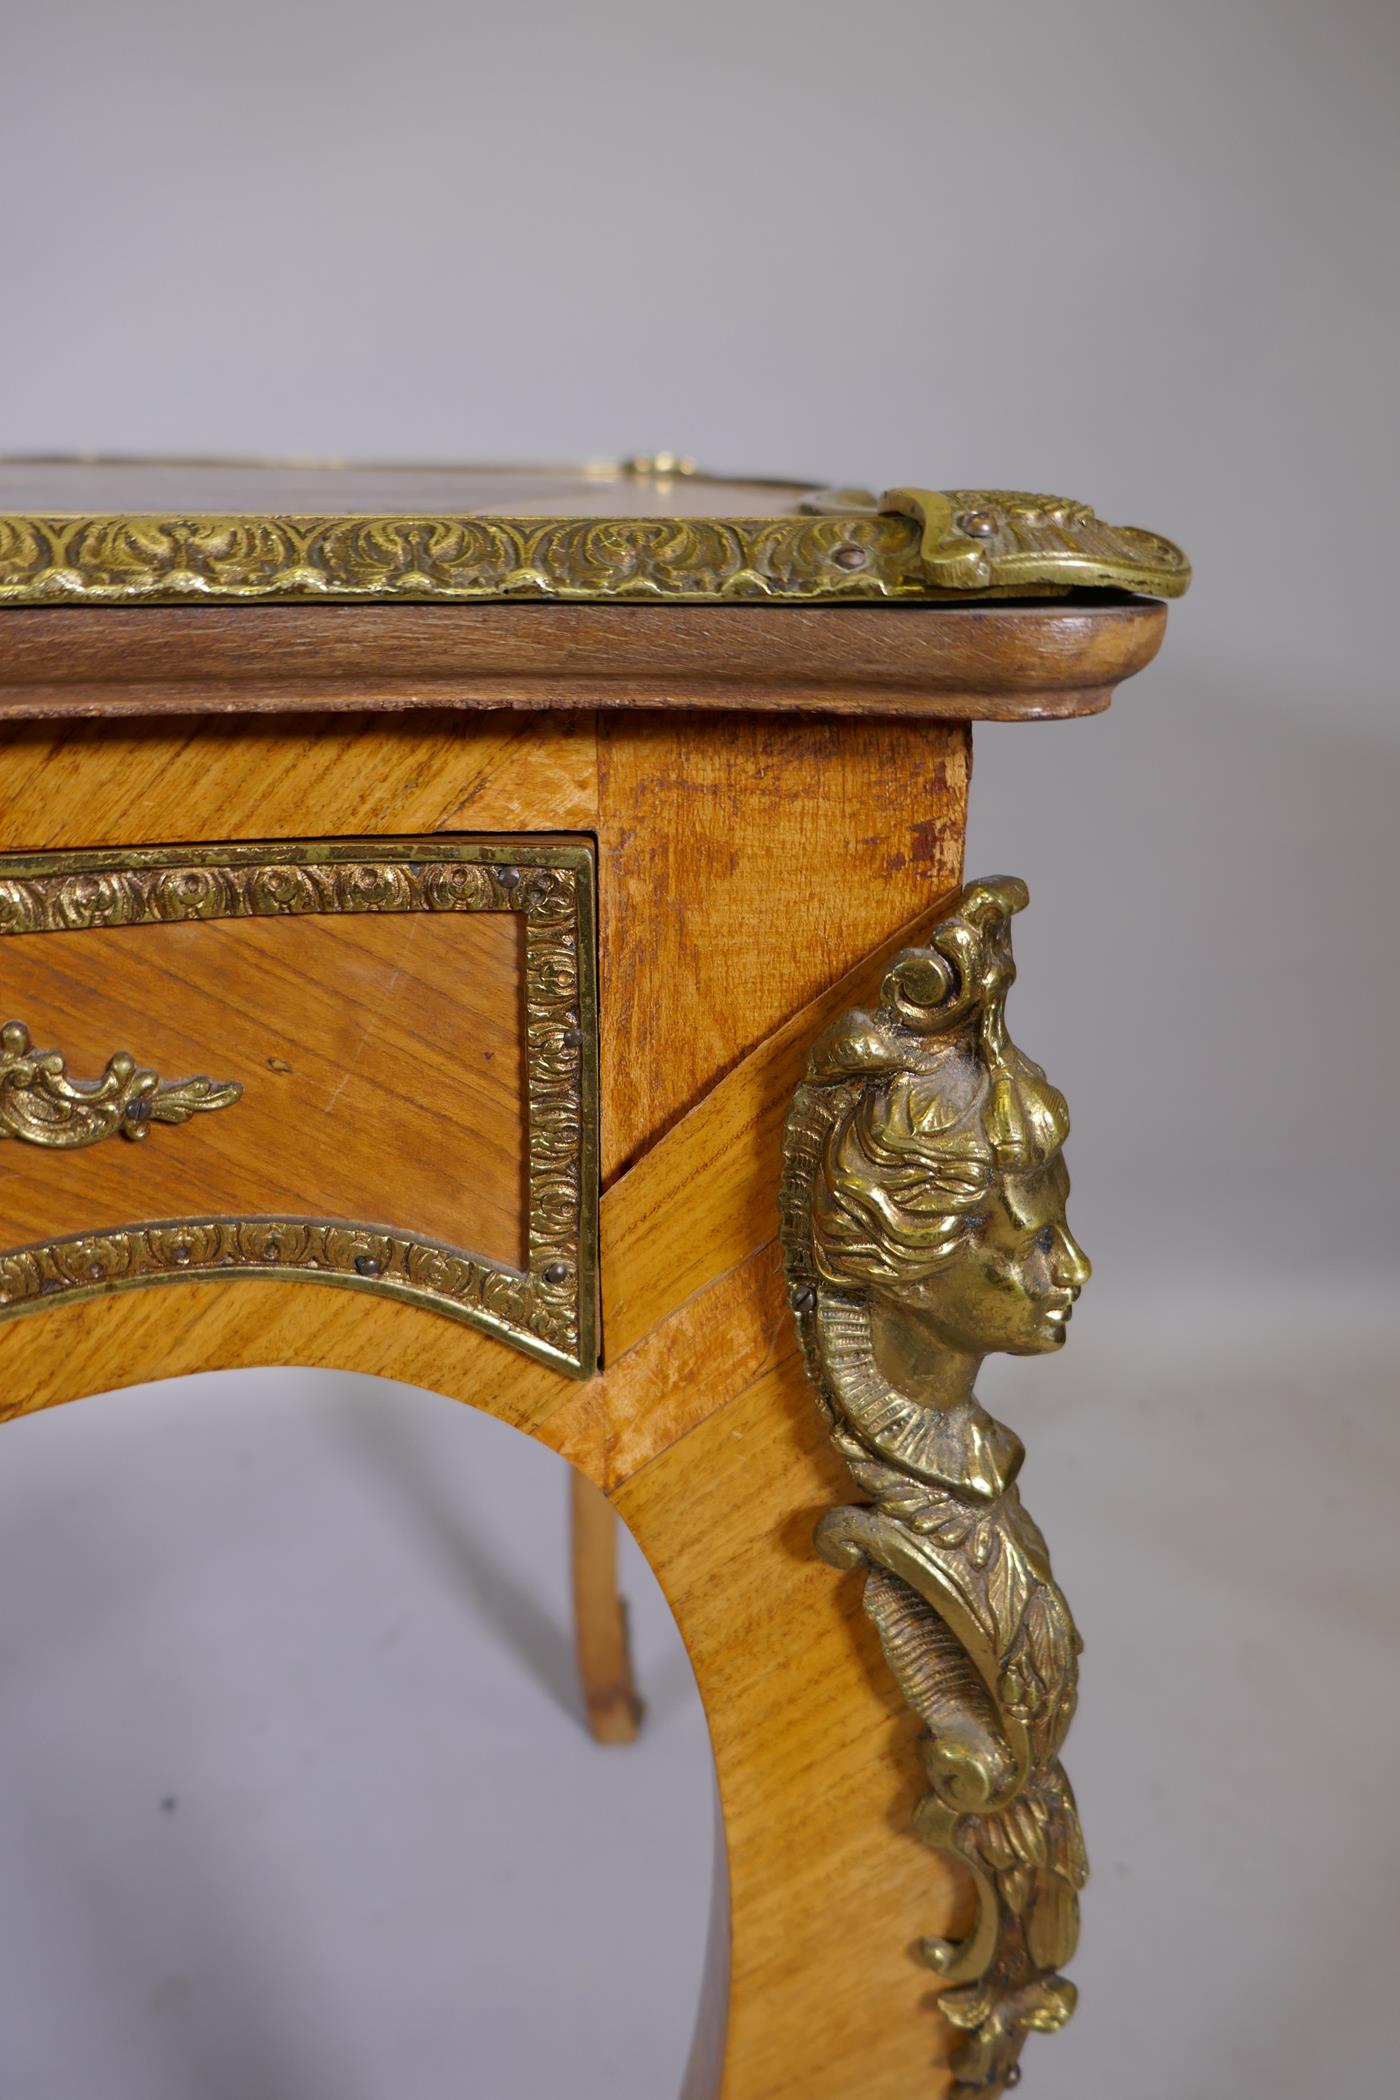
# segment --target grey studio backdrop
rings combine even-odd
[[[1086,1698],[1070,1749],[1094,1860],[1072,2028],[1026,2052],[1036,2100],[1292,2100],[1390,2089],[1396,1942],[1396,1595],[1394,938],[1400,748],[1393,670],[1398,16],[1387,0],[1025,4],[387,5],[62,5],[8,10],[0,47],[0,449],[552,460],[678,447],[723,470],[1058,490],[1179,538],[1198,569],[1159,662],[1098,721],[978,731],[969,868],[1028,877],[1015,1032],[1072,1096],[1076,1220],[1099,1268],[1062,1358],[989,1367],[983,1395],[1028,1437],[1027,1489],[1087,1634]],[[655,2099],[677,2087],[698,1983],[710,1836],[709,1750],[683,1651],[645,1568],[628,1560],[651,1727],[633,1751],[596,1751],[581,1734],[569,1672],[560,1468],[549,1455],[445,1400],[364,1381],[272,1372],[141,1390],[10,1428],[0,1458],[0,2092],[9,2100]]]

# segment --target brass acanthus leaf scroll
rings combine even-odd
[[[999,2094],[1017,2082],[1025,2033],[1060,2028],[1077,1995],[1061,1971],[1075,1950],[1086,1859],[1072,1792],[1058,1758],[1075,1708],[1079,1638],[1041,1537],[1015,1487],[1024,1447],[978,1403],[972,1385],[986,1353],[1036,1354],[1058,1348],[1090,1266],[1066,1225],[1065,1100],[1005,1035],[1005,999],[1014,977],[1009,920],[1028,900],[1022,882],[1000,879],[969,886],[926,947],[904,951],[887,970],[878,1010],[849,1012],[817,1041],[787,1122],[782,1203],[790,1298],[818,1401],[864,1503],[831,1511],[817,1525],[817,1548],[836,1567],[865,1569],[864,1604],[906,1701],[924,1724],[919,1746],[928,1784],[915,1815],[920,1837],[959,1860],[976,1887],[975,1921],[963,1941],[926,1940],[924,1956],[946,1981],[939,2006],[961,2035],[951,2055],[955,2100]]]
[[[122,1050],[111,1056],[100,1078],[90,1082],[70,1080],[60,1052],[35,1050],[25,1023],[11,1020],[0,1029],[0,1139],[12,1138],[51,1149],[78,1149],[118,1134],[133,1141],[145,1138],[152,1123],[182,1124],[196,1114],[231,1106],[243,1092],[238,1081],[215,1082],[201,1076],[178,1081],[162,1081],[156,1071],[138,1066],[134,1058]]]

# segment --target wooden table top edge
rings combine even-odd
[[[1115,687],[1151,662],[1165,633],[1166,605],[1158,599],[1088,594],[1068,598],[911,606],[852,606],[483,604],[0,608],[0,720],[100,719],[107,716],[300,714],[329,711],[398,712],[416,709],[696,709],[916,716],[936,720],[1046,720],[1101,712]]]

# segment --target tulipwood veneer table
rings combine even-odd
[[[574,1466],[579,1655],[595,1733],[624,1739],[635,1715],[611,1574],[614,1511],[629,1525],[669,1595],[707,1706],[723,1810],[710,1960],[686,2091],[695,2100],[901,2100],[912,2091],[999,2092],[1016,2079],[1023,2036],[1064,2019],[1083,1848],[1058,1753],[1072,1707],[1077,1636],[1015,1485],[1021,1449],[971,1392],[982,1354],[1056,1347],[1089,1268],[1064,1219],[1063,1100],[1005,1034],[1015,880],[960,886],[972,722],[1087,715],[1152,658],[1188,569],[1175,547],[1057,499],[981,491],[860,493],[709,480],[666,458],[574,473],[13,462],[0,467],[0,1137],[0,1388],[7,1416],[143,1380],[242,1365],[336,1365],[442,1391],[543,1440]]]

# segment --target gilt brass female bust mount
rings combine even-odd
[[[955,2100],[998,2094],[1017,2082],[1025,2033],[1059,2029],[1075,2007],[1075,1988],[1060,1972],[1074,1952],[1086,1862],[1072,1791],[1058,1759],[1075,1706],[1079,1638],[1041,1537],[1015,1486],[1024,1447],[978,1403],[972,1385],[986,1353],[1038,1354],[1059,1348],[1090,1265],[1066,1225],[1065,1100],[1005,1034],[1005,1000],[1014,976],[1009,919],[1028,902],[1023,882],[1000,879],[968,886],[926,946],[902,952],[887,970],[878,1009],[848,1012],[817,1041],[787,1122],[782,1203],[789,1292],[809,1371],[834,1441],[866,1503],[829,1511],[816,1528],[818,1550],[838,1568],[865,1568],[864,1604],[906,1701],[924,1723],[919,1745],[928,1783],[914,1818],[921,1838],[958,1859],[976,1885],[975,1922],[964,1941],[925,1940],[924,1956],[945,1981],[940,2008],[961,2034],[951,2059]]]

